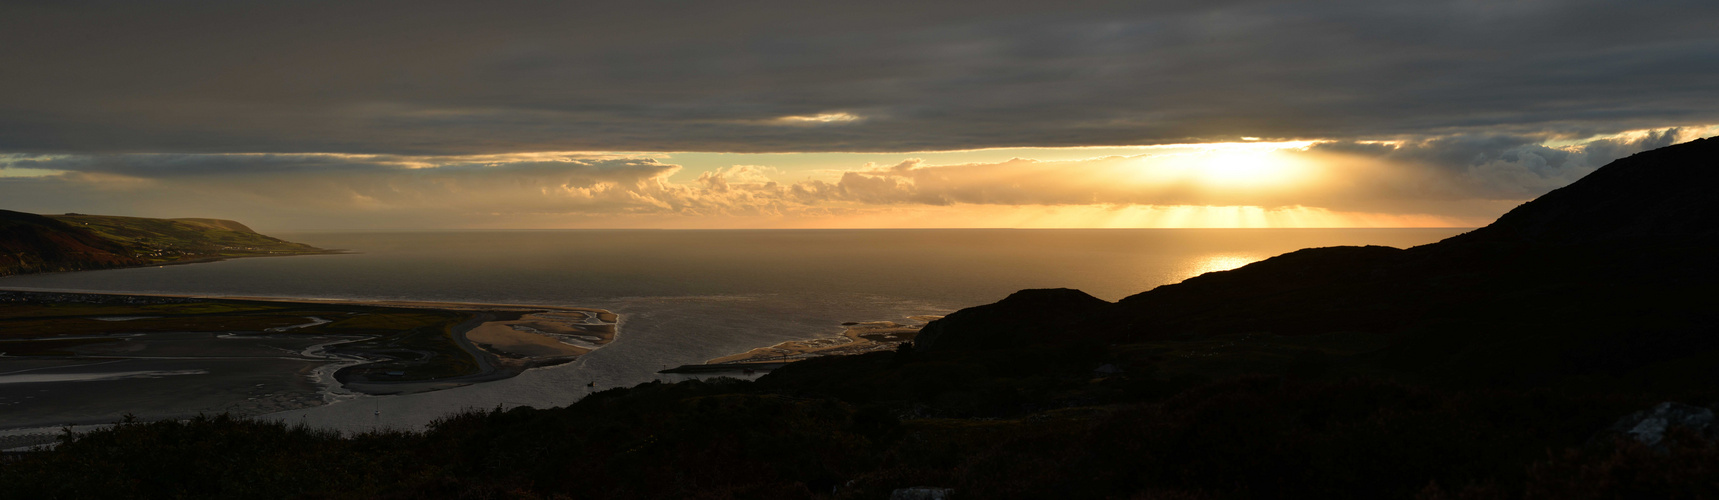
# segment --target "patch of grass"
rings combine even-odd
[[[373,312],[360,313],[338,318],[331,318],[331,323],[300,329],[306,333],[337,334],[389,334],[421,328],[443,326],[463,320],[464,315],[414,309],[380,309]]]
[[[210,301],[173,304],[162,304],[145,306],[141,309],[158,314],[224,314],[240,312],[277,311],[291,308],[289,306],[257,302],[241,302]]]
[[[157,314],[143,308],[147,306],[96,304],[29,304],[9,303],[0,308],[0,319],[8,319],[38,317],[80,316],[130,316],[153,315]]]
[[[198,258],[310,253],[321,253],[325,251],[311,246],[282,240],[257,233],[237,222],[212,219],[160,219],[114,216],[68,214],[49,217],[90,231],[101,237],[121,244],[149,262],[162,263]]]
[[[244,312],[281,311],[292,309],[291,305],[257,302],[213,300],[201,300],[192,302],[159,304],[61,303],[7,303],[0,311],[0,319],[55,317],[143,316],[185,315],[196,314],[222,314]]]
[[[150,318],[121,321],[105,321],[83,318],[0,320],[0,337],[11,338],[39,338],[59,336],[135,333],[190,332],[259,332],[267,329],[306,323],[302,316],[265,314],[259,315],[235,314],[231,315],[208,315]]]
[[[451,329],[472,317],[472,313],[428,309],[230,300],[201,300],[177,303],[137,305],[93,303],[10,303],[0,310],[0,339],[38,339],[65,336],[177,332],[263,332],[269,329],[306,324],[310,316],[326,319],[331,323],[287,330],[283,334],[366,336],[371,338],[341,345],[341,349],[361,355],[392,359],[364,366],[360,369],[373,372],[404,371],[405,375],[385,379],[403,381],[436,379],[472,374],[478,369],[478,361],[455,342]],[[15,355],[72,355],[70,351],[50,346],[74,346],[56,341],[31,347],[16,342]],[[103,321],[94,318],[113,316],[146,316],[122,321]]]
[[[373,338],[339,345],[341,350],[389,357],[394,359],[352,368],[377,380],[408,381],[437,379],[472,374],[479,368],[476,360],[453,340],[452,328],[473,317],[471,313],[413,309],[382,309],[375,312],[347,316],[326,324],[302,329],[304,333],[377,335]],[[405,372],[397,376],[378,376],[391,371]]]

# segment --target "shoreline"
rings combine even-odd
[[[837,336],[780,342],[771,346],[755,348],[744,352],[714,358],[699,364],[688,364],[662,370],[658,372],[683,374],[770,371],[794,362],[817,357],[861,354],[895,349],[904,343],[911,342],[926,324],[943,316],[917,315],[904,318],[913,322],[904,324],[890,321],[843,322],[844,332]]]
[[[309,309],[327,306],[353,307],[356,314],[388,314],[387,309],[415,309],[452,313],[464,318],[442,327],[447,340],[472,360],[474,373],[419,380],[386,380],[389,376],[413,369],[415,360],[409,355],[402,357],[396,349],[365,345],[342,348],[349,344],[387,339],[387,335],[370,335],[309,332],[327,339],[295,350],[294,357],[313,364],[301,374],[311,392],[293,392],[295,401],[310,396],[318,401],[308,406],[326,405],[359,397],[421,393],[506,379],[536,368],[566,364],[619,338],[620,315],[607,310],[589,307],[392,300],[332,299],[143,293],[0,287],[0,293],[37,294],[41,303],[95,301],[127,302],[131,299],[152,299],[283,304]],[[518,337],[541,336],[540,342],[560,342],[553,332],[578,334],[582,345],[567,344],[565,351],[551,355],[514,355],[486,344],[480,345],[468,337],[474,329],[492,325]],[[222,333],[216,338],[289,339],[294,333],[263,328]],[[240,395],[225,404],[239,417],[278,412],[281,408],[249,408],[245,405],[259,398]],[[103,354],[79,351],[75,354],[6,358],[69,361]],[[120,327],[100,337],[122,337],[144,341],[164,335],[185,335],[166,332],[120,335]],[[115,416],[72,418],[58,422],[80,424],[111,423]],[[329,323],[326,319],[314,318],[311,324],[290,325],[292,332]],[[57,385],[76,382],[54,382],[41,388],[79,391],[78,386]],[[201,410],[185,409],[175,414],[194,414]],[[7,426],[1,431],[31,426]]]
[[[0,281],[0,292],[45,293],[75,294],[212,300],[229,300],[302,304],[331,304],[367,307],[392,307],[467,311],[476,310],[508,310],[541,309],[563,310],[615,315],[605,309],[584,307],[523,304],[400,300],[392,299],[377,300],[363,299],[247,296],[241,295],[195,295],[160,293],[138,293],[80,289],[59,289],[4,286],[4,281]]]
[[[480,382],[508,378],[518,373],[502,374],[490,354],[476,348],[465,337],[465,333],[494,318],[487,314],[480,313],[449,328],[449,332],[456,345],[472,357],[478,367],[478,373],[438,379],[399,382],[375,381],[361,375],[355,375],[347,372],[370,363],[353,364],[333,371],[333,378],[344,390],[369,395],[390,395],[409,394],[462,386]]]
[[[234,259],[277,257],[289,257],[323,255],[357,254],[358,252],[342,249],[332,249],[313,252],[281,253],[275,254],[243,255],[200,257],[172,261],[143,264],[58,271],[47,271],[0,274],[0,279],[15,276],[30,276],[126,269],[134,269],[219,262]]]

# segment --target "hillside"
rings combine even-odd
[[[27,273],[85,270],[142,265],[146,262],[121,244],[101,237],[88,230],[38,215],[19,212],[0,210],[0,276]]]
[[[1719,248],[1719,200],[1706,191],[1719,177],[1719,140],[1707,139],[1642,153],[1614,162],[1583,179],[1512,210],[1491,225],[1440,242],[1405,250],[1380,247],[1342,247],[1299,250],[1231,271],[1212,273],[1131,296],[1068,323],[1065,335],[1120,343],[1248,334],[1303,336],[1367,334],[1391,340],[1392,345],[1372,353],[1382,369],[1514,383],[1533,383],[1604,374],[1610,376],[1640,375],[1673,366],[1689,378],[1675,383],[1716,380],[1712,362],[1719,361],[1718,311],[1706,304],[1719,295],[1708,286],[1719,274],[1712,257]]]
[[[19,212],[0,210],[0,248],[7,254],[0,257],[0,276],[41,272],[86,270],[240,257],[324,253],[324,250],[259,234],[239,222],[216,219],[164,219],[74,214],[44,216]]]

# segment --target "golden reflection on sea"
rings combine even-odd
[[[1262,260],[1260,257],[1249,255],[1222,254],[1210,256],[1196,260],[1184,269],[1183,279],[1194,277],[1206,273],[1231,270]]]

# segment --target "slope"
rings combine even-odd
[[[29,273],[86,270],[195,261],[237,257],[326,253],[325,250],[260,234],[239,222],[219,219],[165,219],[75,214],[47,216],[0,210],[0,272],[0,276]]]
[[[28,273],[85,270],[140,265],[145,263],[122,245],[100,237],[90,231],[38,215],[0,209],[0,276]]]
[[[1335,361],[1392,373],[1472,381],[1531,384],[1596,377],[1609,383],[1636,383],[1682,377],[1692,384],[1719,375],[1712,362],[1719,361],[1719,312],[1709,305],[1719,294],[1709,286],[1719,274],[1712,257],[1719,246],[1719,199],[1706,192],[1719,177],[1719,140],[1706,139],[1646,152],[1613,162],[1581,180],[1514,209],[1492,225],[1436,243],[1405,250],[1383,247],[1306,248],[1230,271],[1211,273],[1137,294],[1068,321],[1042,326],[1040,338],[1093,340],[1118,345],[1241,337],[1258,338],[1296,337],[1358,339],[1385,347],[1364,349],[1365,355]],[[940,334],[939,345],[970,344],[949,339],[996,336],[995,327],[957,313],[925,327]]]
[[[165,263],[179,261],[234,257],[291,254],[322,253],[321,249],[260,234],[235,221],[215,219],[165,219],[77,214],[48,216],[62,222],[87,229],[104,238],[121,244],[149,263]]]

